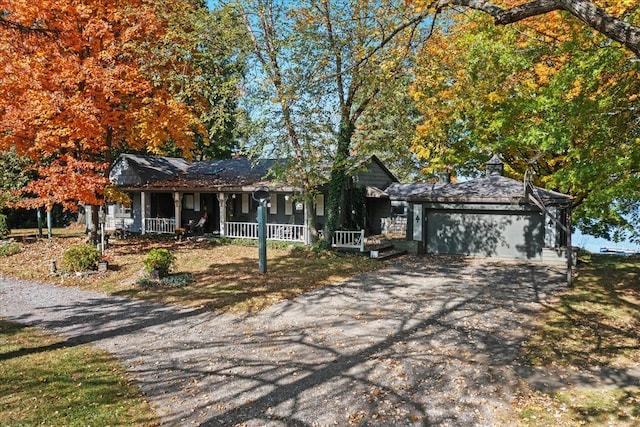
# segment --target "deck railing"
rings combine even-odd
[[[305,226],[292,224],[276,224],[268,223],[266,231],[268,240],[303,242],[305,241]],[[231,238],[258,239],[258,224],[246,222],[227,222],[225,225],[225,236]]]
[[[357,249],[362,252],[364,251],[365,235],[365,230],[351,231],[343,231],[339,230],[334,232],[332,242],[332,248],[338,248]]]
[[[145,233],[171,234],[175,233],[175,220],[172,218],[145,218]]]

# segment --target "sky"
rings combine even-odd
[[[572,235],[572,245],[586,250],[595,253],[599,252],[602,247],[625,249],[632,249],[640,252],[640,245],[634,244],[628,241],[619,242],[617,243],[604,239],[582,234],[579,230],[575,230]]]

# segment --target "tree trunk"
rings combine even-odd
[[[329,217],[326,236],[327,241],[331,241],[334,232],[339,229],[348,225],[353,222],[352,217],[351,210],[348,205],[348,201],[347,192],[351,189],[352,183],[348,175],[348,159],[350,154],[349,150],[354,130],[353,124],[347,119],[342,118],[337,143],[337,150],[332,169],[329,184],[328,205]]]
[[[99,206],[95,205],[91,205],[91,218],[89,226],[89,239],[91,243],[96,244],[98,243],[98,235],[99,213]]]

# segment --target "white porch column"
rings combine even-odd
[[[303,222],[304,226],[303,230],[304,236],[304,244],[308,246],[311,242],[310,235],[309,222],[310,218],[309,217],[309,210],[314,208],[311,206],[311,202],[309,197],[305,197],[305,202],[303,206],[303,211],[304,217]]]
[[[174,203],[175,209],[174,213],[175,221],[175,227],[176,229],[182,226],[181,218],[182,202],[181,197],[181,193],[179,192],[174,192]]]
[[[141,234],[145,234],[146,232],[146,219],[147,213],[146,196],[146,192],[142,190],[141,195]]]
[[[219,232],[221,237],[225,237],[226,221],[226,203],[228,195],[224,193],[218,193],[217,197],[219,202],[219,216],[220,220],[219,227]]]

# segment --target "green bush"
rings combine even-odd
[[[8,256],[16,254],[20,252],[21,248],[19,244],[17,243],[6,243],[8,244],[4,244],[0,245],[0,256]]]
[[[160,278],[167,276],[172,265],[176,258],[168,249],[152,249],[147,255],[143,262],[147,273],[151,273],[153,270],[157,270]]]
[[[73,245],[64,253],[62,261],[62,268],[68,271],[80,272],[83,271],[95,270],[100,259],[100,254],[98,250],[95,246],[88,244]]]
[[[169,288],[178,288],[187,286],[193,283],[194,281],[193,275],[190,273],[181,273],[167,276],[158,281],[149,279],[148,276],[137,280],[137,284],[144,289],[153,289],[162,287]]]
[[[7,236],[10,232],[6,219],[6,217],[4,214],[0,213],[0,238],[3,238]]]

